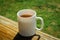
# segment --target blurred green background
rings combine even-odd
[[[25,9],[32,9],[36,11],[37,12],[37,16],[39,16],[43,18],[45,23],[44,29],[42,31],[49,34],[54,36],[55,37],[60,38],[60,0],[0,0],[0,15],[1,15],[15,21],[17,21],[17,17],[16,13],[20,10]],[[39,27],[39,20],[37,26]]]

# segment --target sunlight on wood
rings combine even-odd
[[[14,38],[18,31],[18,29],[17,22],[15,22],[9,19],[2,16],[0,16],[0,40],[13,40],[13,38]],[[40,40],[60,40],[60,39],[59,39],[47,34],[40,31],[36,31],[36,35],[37,34],[41,36]],[[38,37],[35,36],[31,39],[33,40],[37,40]]]

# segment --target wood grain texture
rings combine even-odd
[[[13,40],[13,39],[17,33],[18,31],[18,26],[17,22],[15,22],[9,19],[2,16],[0,16],[0,40]],[[41,36],[40,40],[60,40],[60,39],[59,39],[47,34],[40,31],[37,31],[36,29],[36,34],[39,34]],[[39,37],[35,36],[31,39],[33,40],[37,40],[37,38]]]

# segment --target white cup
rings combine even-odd
[[[25,9],[18,11],[17,15],[18,19],[18,24],[19,34],[26,37],[34,35],[36,32],[36,28],[38,30],[42,30],[44,25],[43,19],[41,17],[37,17],[36,14],[37,13],[33,10],[29,9]],[[39,28],[36,27],[36,19],[39,19],[41,22],[41,27]],[[33,16],[30,17],[28,17],[26,18],[20,16],[24,14],[31,14]]]

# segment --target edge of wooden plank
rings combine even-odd
[[[51,38],[56,40],[60,40],[60,39],[48,34],[40,31],[36,31],[39,33],[41,33],[41,34]]]
[[[0,19],[4,19],[4,20],[14,24],[16,27],[17,23],[17,22],[11,20],[5,17],[1,16],[0,15]],[[44,35],[50,36],[52,38],[58,40],[60,40],[60,39],[52,36],[46,33],[45,33],[38,31],[39,32],[43,34]]]
[[[11,20],[5,17],[0,15],[0,19],[2,19],[14,24],[15,25],[17,25],[17,22]]]

